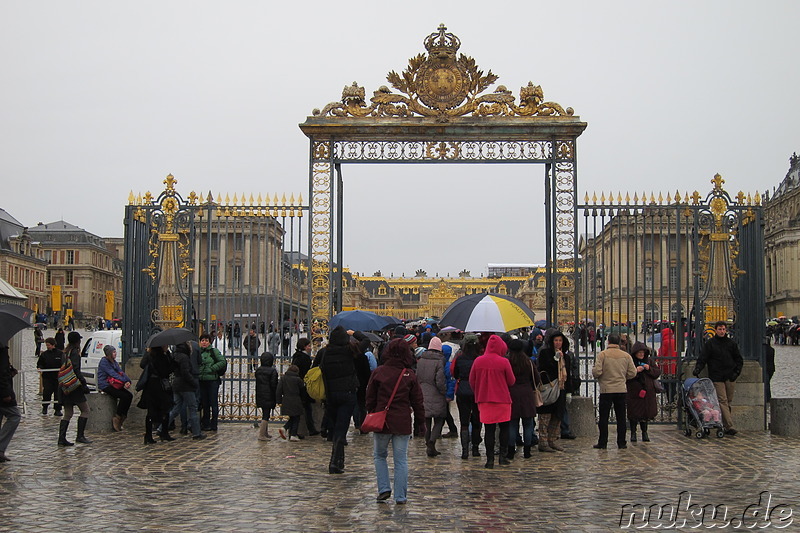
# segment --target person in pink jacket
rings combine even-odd
[[[511,396],[508,388],[515,384],[515,378],[509,361],[506,357],[507,347],[504,341],[496,335],[492,335],[488,340],[484,354],[475,359],[469,377],[469,382],[473,390],[475,399],[479,409],[480,421],[485,427],[486,468],[493,468],[495,439],[495,432],[499,424],[500,438],[499,465],[506,465],[511,464],[507,457],[509,433],[508,429],[511,416]]]

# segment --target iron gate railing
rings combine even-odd
[[[678,398],[685,360],[697,358],[708,329],[716,320],[727,320],[745,358],[761,360],[765,307],[752,302],[764,302],[763,238],[760,199],[740,194],[733,200],[722,187],[723,179],[718,174],[712,181],[714,188],[703,200],[699,193],[651,196],[602,194],[578,205],[579,288],[576,292],[576,315],[570,327],[584,380],[582,393],[597,399],[599,387],[590,374],[596,353],[603,347],[609,333],[616,331],[628,337],[630,344],[638,340],[647,344],[661,368],[665,393],[659,397],[660,410],[656,422],[676,423],[680,418]]]
[[[215,345],[228,361],[228,369],[220,388],[220,420],[255,420],[261,416],[256,407],[254,372],[262,352],[271,351],[276,357],[276,366],[282,371],[289,361],[298,337],[305,334],[308,316],[302,248],[304,240],[302,217],[307,210],[301,198],[237,196],[214,199],[210,192],[204,199],[192,192],[185,201],[174,187],[176,181],[170,174],[165,181],[166,188],[155,200],[149,192],[142,197],[133,197],[126,208],[125,251],[126,262],[124,352],[125,358],[143,355],[150,334],[167,327],[186,326],[198,333],[207,332],[215,335]],[[246,341],[250,329],[255,330],[255,341]]]

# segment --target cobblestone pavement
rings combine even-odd
[[[562,442],[567,453],[535,453],[531,459],[516,458],[509,467],[483,468],[484,458],[460,459],[457,439],[440,440],[441,457],[427,458],[422,440],[414,439],[409,449],[410,477],[408,505],[375,502],[376,487],[371,455],[371,436],[350,431],[345,474],[327,475],[330,445],[318,437],[290,443],[277,439],[258,443],[253,425],[227,423],[203,442],[185,438],[145,447],[140,433],[133,431],[88,436],[95,442],[63,449],[56,446],[58,418],[37,415],[35,408],[23,420],[7,452],[12,461],[0,464],[0,532],[43,532],[79,529],[86,531],[526,531],[600,532],[618,530],[623,504],[678,505],[681,491],[688,491],[694,505],[727,505],[728,518],[740,517],[745,508],[759,503],[760,492],[769,491],[772,507],[781,504],[800,511],[800,441],[755,431],[721,439],[689,439],[673,427],[653,427],[650,443],[629,444],[628,450],[593,450],[589,438]],[[800,530],[793,523],[786,530]],[[277,436],[277,424],[270,431]]]
[[[535,453],[531,459],[516,458],[511,466],[485,470],[482,458],[460,459],[456,439],[441,440],[441,457],[429,459],[419,438],[413,441],[409,452],[410,472],[409,504],[375,503],[376,488],[371,457],[371,437],[350,433],[345,475],[326,474],[330,446],[317,436],[293,444],[276,438],[266,443],[256,441],[256,430],[245,424],[223,424],[218,433],[201,442],[186,438],[144,447],[141,434],[128,432],[90,436],[95,442],[64,449],[56,447],[57,418],[32,416],[23,421],[8,451],[11,462],[0,464],[0,531],[61,531],[68,522],[79,522],[85,531],[593,531],[617,530],[623,504],[678,504],[680,491],[689,491],[696,504],[726,504],[732,516],[759,502],[759,492],[770,491],[773,506],[780,503],[800,510],[800,441],[761,433],[741,433],[733,438],[696,440],[670,428],[653,428],[652,442],[631,444],[627,450],[594,450],[587,438],[564,442],[566,453],[550,454]]]

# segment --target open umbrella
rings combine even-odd
[[[10,339],[18,332],[24,329],[32,326],[32,321],[34,314],[33,310],[16,304],[2,304],[0,307],[0,343],[7,344]]]
[[[383,339],[374,333],[367,331],[362,331],[363,334],[369,341],[378,343],[383,342]]]
[[[535,326],[543,330],[547,329],[549,326],[548,321],[543,319],[535,322]]]
[[[533,325],[535,321],[534,313],[521,301],[515,298],[499,294],[475,294],[462,297],[451,304],[440,319],[440,326],[452,326],[464,331],[481,332],[505,332]]]
[[[438,331],[441,333],[456,332],[461,331],[457,328],[452,326],[447,326]]]
[[[193,340],[197,341],[197,337],[194,332],[186,328],[170,328],[153,334],[148,340],[147,343],[147,347],[176,345]]]
[[[343,311],[332,317],[329,322],[329,327],[332,329],[338,326],[342,326],[347,330],[374,331],[383,329],[386,323],[384,318],[372,312],[359,310],[353,310],[351,311]]]

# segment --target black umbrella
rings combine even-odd
[[[148,340],[147,347],[177,345],[188,341],[197,340],[197,337],[194,332],[186,328],[171,328],[153,334]]]
[[[32,326],[32,321],[34,313],[31,309],[15,304],[2,304],[0,307],[0,342],[6,344],[18,332],[24,329]]]
[[[366,338],[372,342],[374,342],[378,343],[383,341],[383,339],[379,336],[374,333],[370,332],[362,332]]]

